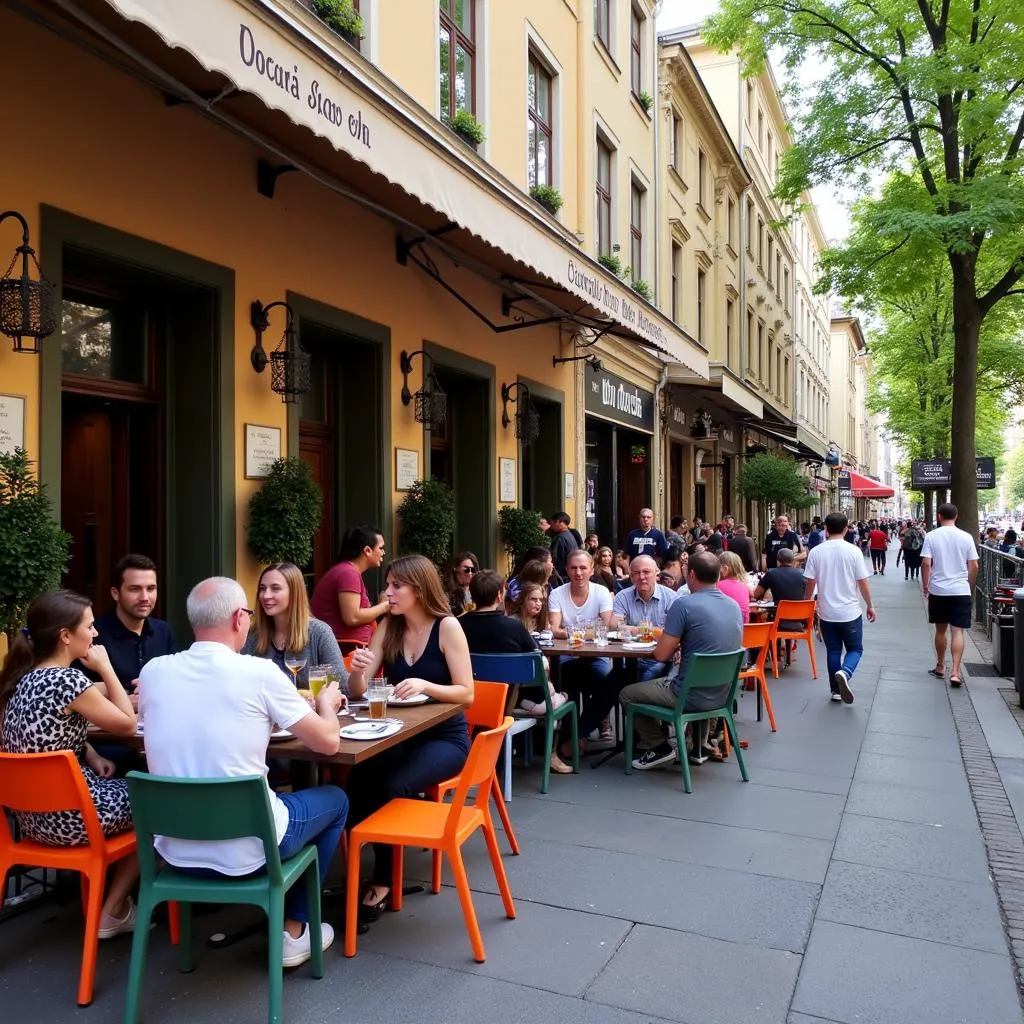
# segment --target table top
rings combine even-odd
[[[352,765],[360,763],[383,751],[457,715],[463,709],[461,705],[435,702],[405,707],[389,706],[388,717],[401,719],[404,727],[396,733],[376,740],[349,740],[342,738],[338,752],[332,756],[317,753],[295,738],[271,742],[268,746],[268,755],[278,759],[314,761],[329,764]],[[124,737],[90,729],[86,738],[93,743],[117,744],[144,751],[144,736]],[[351,717],[341,717],[339,721],[339,728],[351,723]]]
[[[648,646],[642,649],[628,648],[621,642],[609,642],[602,645],[591,642],[586,643],[581,646],[574,646],[566,639],[555,639],[551,645],[545,645],[540,648],[542,654],[546,657],[559,656],[588,657],[592,658],[601,657],[642,658],[650,657],[656,647]]]

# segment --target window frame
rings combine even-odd
[[[612,35],[611,22],[612,15],[611,0],[595,0],[595,21],[594,28],[595,38],[610,55],[611,51],[611,39]],[[603,20],[604,33],[602,35],[602,14]]]
[[[680,295],[682,272],[682,246],[677,242],[673,240],[671,244],[671,284],[670,309],[672,321],[678,324],[681,308]]]
[[[630,268],[633,281],[644,279],[643,223],[645,211],[645,190],[635,177],[631,177],[630,184]]]
[[[643,90],[643,38],[646,20],[643,14],[635,5],[631,3],[630,8],[630,86],[633,96],[639,100],[640,95]]]
[[[706,345],[705,332],[707,289],[707,274],[703,267],[697,267],[696,294],[696,338],[698,342]]]
[[[439,96],[439,116],[442,121],[450,120],[458,110],[456,96],[456,63],[459,46],[466,51],[469,63],[467,77],[469,85],[469,103],[466,108],[475,118],[477,93],[476,83],[477,65],[476,33],[477,29],[477,0],[463,0],[469,4],[469,19],[472,35],[468,38],[455,21],[453,10],[456,0],[438,0],[439,36],[446,31],[449,37],[448,71],[449,81],[448,110],[446,114],[440,95],[441,78],[438,82]],[[440,37],[437,42],[440,66]]]
[[[698,204],[705,212],[709,209],[707,192],[708,190],[708,158],[703,148],[698,145],[697,179],[698,178]]]
[[[612,187],[614,176],[614,148],[599,134],[596,139],[595,158],[596,221],[595,226],[595,239],[597,243],[598,256],[612,254]],[[607,154],[608,179],[604,184],[601,177],[602,153]],[[607,211],[607,237],[602,240],[602,208]]]
[[[555,128],[554,123],[554,93],[556,76],[534,46],[528,48],[527,67],[527,188],[537,184],[555,187],[554,163]],[[531,73],[535,68],[538,75],[543,75],[547,80],[547,104],[546,119],[530,101],[529,84]],[[537,156],[539,145],[531,155],[530,148],[530,126],[534,129],[534,137],[537,142],[543,137],[547,139],[547,181],[541,181],[537,175]],[[537,95],[536,88],[533,95]]]

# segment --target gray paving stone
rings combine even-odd
[[[850,1024],[973,1024],[987,1021],[1011,1024],[1020,1020],[1021,1010],[1008,957],[818,920],[814,926],[796,988],[792,1010]]]
[[[754,745],[744,752],[748,766],[752,772],[765,768],[796,772],[812,771],[819,776],[848,780],[852,778],[859,755],[859,744],[840,750],[830,749],[827,745],[817,748],[794,742],[790,737],[772,737],[773,742]]]
[[[700,936],[637,925],[585,998],[588,1003],[603,1003],[695,1024],[777,1024],[786,1017],[801,960],[796,954],[725,942]]]
[[[872,711],[868,732],[890,734],[897,736],[910,736],[947,740],[956,744],[956,732],[947,707],[940,711],[930,712],[922,709],[919,713],[908,713]]]
[[[901,758],[910,759],[938,760],[962,763],[961,755],[955,739],[938,739],[916,736],[901,736],[895,740],[892,734],[870,731],[866,734],[861,750],[866,753],[898,754]]]
[[[970,791],[963,767],[953,762],[907,760],[895,754],[862,753],[858,762],[854,778],[857,782],[871,782],[897,786],[908,786],[950,793],[962,798],[970,798]]]
[[[832,1021],[826,1018],[807,1015],[802,1013],[794,1012],[789,1014],[786,1020],[786,1024],[841,1024],[841,1022]]]
[[[977,828],[977,815],[969,797],[952,797],[948,794],[930,790],[908,787],[896,787],[874,782],[862,782],[854,780],[846,808],[848,813],[949,827],[970,829]]]
[[[940,828],[930,825],[897,821],[848,813],[844,815],[833,856],[834,860],[901,869],[926,875],[962,881],[984,882],[988,881],[988,865],[980,836],[971,830]]]
[[[802,772],[776,769],[757,765],[757,785],[770,786],[785,789],[825,793],[841,796],[845,796],[849,791],[850,779],[812,772]]]
[[[989,883],[955,881],[890,869],[835,861],[831,864],[815,920],[826,920],[1002,954],[1007,951],[993,887]]]

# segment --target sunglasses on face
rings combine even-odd
[[[475,574],[477,571],[475,567],[471,566],[460,566],[458,570],[465,574]]]

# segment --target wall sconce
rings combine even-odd
[[[532,444],[539,436],[540,430],[538,413],[532,401],[530,388],[521,382],[514,382],[510,384],[502,384],[501,395],[503,404],[502,427],[507,429],[511,421],[506,407],[510,401],[518,406],[515,415],[515,437],[526,445]],[[514,397],[513,392],[518,392],[518,397]]]
[[[0,332],[12,339],[14,352],[39,353],[39,340],[52,334],[56,328],[53,284],[43,277],[34,251],[29,244],[29,230],[25,218],[16,211],[11,210],[0,213],[0,223],[9,218],[17,219],[22,229],[22,244],[17,247],[0,285]],[[21,257],[21,276],[16,278],[11,275],[19,256]],[[38,280],[30,276],[29,258],[35,266]]]
[[[414,401],[414,418],[429,431],[445,421],[447,410],[447,396],[436,377],[431,356],[423,350],[417,350],[410,354],[403,350],[400,356],[400,369],[403,375],[403,385],[400,396],[403,404],[407,406]],[[408,388],[408,377],[412,370],[412,360],[418,355],[429,366],[424,376],[423,386],[413,395]]]
[[[300,396],[311,390],[311,370],[309,354],[301,347],[294,324],[294,312],[285,301],[277,301],[265,306],[257,299],[252,303],[250,319],[256,338],[250,357],[251,364],[257,373],[263,373],[269,360],[271,367],[271,390],[280,395],[285,403],[297,402]],[[277,348],[268,356],[262,345],[262,335],[269,327],[269,312],[276,307],[284,307],[287,317],[285,329]]]

